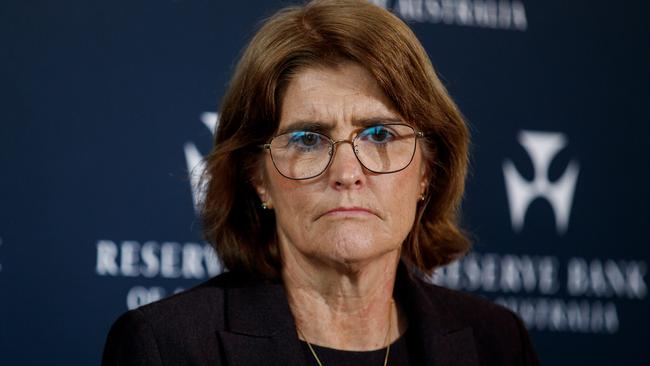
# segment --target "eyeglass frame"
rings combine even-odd
[[[303,178],[295,178],[287,176],[280,171],[273,157],[273,154],[271,150],[271,143],[276,137],[291,133],[291,131],[274,136],[266,143],[259,146],[264,149],[268,150],[274,167],[279,174],[288,179],[295,180],[304,180],[316,178],[326,172],[333,162],[337,149],[337,145],[341,143],[349,143],[352,147],[354,156],[363,168],[375,174],[389,174],[396,173],[405,169],[410,165],[417,149],[417,140],[424,137],[424,133],[409,125],[404,123],[387,123],[383,124],[378,124],[359,129],[358,131],[377,126],[396,126],[394,125],[406,126],[412,129],[413,131],[415,141],[412,154],[407,164],[403,167],[394,171],[384,172],[379,172],[368,168],[361,160],[358,155],[357,146],[353,143],[360,135],[357,131],[352,139],[335,140],[331,137],[321,132],[312,132],[320,135],[324,137],[328,140],[330,146],[328,155],[329,155],[328,163],[322,171],[315,175]]]

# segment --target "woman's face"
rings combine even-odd
[[[290,256],[332,265],[352,265],[371,261],[392,252],[396,254],[413,225],[418,200],[426,186],[424,165],[419,145],[409,166],[398,172],[387,174],[376,174],[365,169],[355,157],[351,144],[339,143],[331,163],[324,173],[314,178],[303,180],[291,180],[281,175],[275,168],[269,154],[264,157],[262,178],[257,185],[259,195],[275,212],[280,249],[284,258]],[[368,71],[351,61],[336,68],[308,68],[297,73],[288,85],[282,100],[282,108],[278,131],[283,131],[305,122],[316,125],[334,140],[350,139],[360,130],[359,121],[369,120],[386,121],[402,120]]]

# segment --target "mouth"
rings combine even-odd
[[[354,206],[350,207],[337,207],[329,210],[319,216],[318,218],[325,217],[356,217],[375,216],[379,216],[375,212],[367,208],[361,207]]]

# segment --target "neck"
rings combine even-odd
[[[364,263],[349,264],[337,266],[285,252],[282,276],[288,297],[288,301],[301,337],[309,343],[336,349],[362,351],[380,349],[397,339],[406,329],[405,319],[394,302],[392,296],[399,254],[396,250]]]

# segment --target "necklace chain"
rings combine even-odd
[[[391,301],[391,307],[389,308],[388,327],[387,333],[386,335],[384,344],[386,344],[386,353],[384,359],[383,366],[387,366],[390,349],[389,337],[391,328],[392,314],[392,305],[393,301]],[[299,333],[307,344],[314,358],[319,366],[323,366],[322,362],[321,362],[316,353],[311,343],[307,340],[305,336],[302,332],[299,327],[296,327]]]

